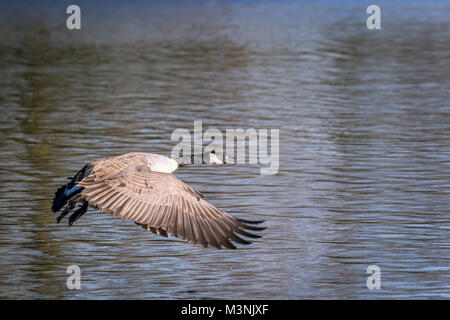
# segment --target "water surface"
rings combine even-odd
[[[65,1],[56,5],[18,4],[2,9],[0,43],[0,131],[0,297],[14,299],[155,299],[170,298],[297,299],[450,298],[450,223],[449,210],[450,182],[449,5],[443,1],[382,3],[382,30],[370,31],[365,27],[366,2],[344,2],[338,6],[329,2],[278,3],[234,2],[227,5],[215,2],[190,2],[173,5],[135,3],[131,5],[82,2],[82,31],[68,31],[65,27]],[[176,143],[169,140],[176,127],[193,131],[194,120],[203,120],[203,128],[275,128],[280,130],[280,166],[278,175],[261,176],[258,166],[184,167],[175,175],[203,193],[211,203],[239,217],[265,219],[268,228],[254,244],[234,251],[206,249],[159,237],[136,227],[134,223],[89,211],[73,228],[56,222],[50,206],[54,191],[87,162],[103,157],[138,151],[169,155]],[[66,267],[78,264],[82,273],[82,290],[66,289]],[[366,286],[368,265],[378,265],[381,269],[382,290],[369,290]]]

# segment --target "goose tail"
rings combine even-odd
[[[77,183],[83,179],[88,172],[89,166],[87,165],[81,169],[73,178],[68,178],[72,180],[61,187],[56,191],[55,196],[52,203],[52,211],[56,213],[67,204],[68,200],[69,200],[76,195],[80,193],[83,187],[77,187]]]

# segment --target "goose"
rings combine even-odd
[[[72,177],[67,178],[71,180],[56,191],[52,204],[52,211],[56,213],[62,209],[61,213],[57,218],[57,224],[79,204],[78,209],[72,213],[68,219],[68,225],[72,226],[90,207],[111,215],[130,220],[147,230],[165,237],[174,236],[194,245],[206,247],[237,249],[234,243],[249,244],[253,242],[240,236],[256,239],[262,236],[248,231],[261,231],[267,228],[256,226],[265,220],[249,220],[235,217],[217,208],[205,200],[203,195],[175,177],[172,173],[184,164],[168,157],[151,153],[133,152],[125,154],[101,159],[88,163]],[[213,150],[202,155],[201,163],[216,165],[227,164],[230,159],[225,153],[221,156]]]

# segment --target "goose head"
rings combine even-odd
[[[204,164],[217,165],[232,164],[234,163],[230,157],[224,153],[217,152],[214,150],[211,151],[203,154],[203,158],[202,163]]]

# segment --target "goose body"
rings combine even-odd
[[[172,235],[185,240],[189,243],[218,248],[224,247],[232,249],[236,248],[232,241],[242,244],[248,244],[252,242],[241,237],[257,238],[261,236],[248,232],[265,230],[265,228],[254,226],[264,221],[252,221],[236,218],[212,205],[203,199],[203,195],[178,179],[172,174],[179,166],[178,162],[165,156],[146,153],[130,153],[119,156],[97,160],[87,164],[71,178],[70,182],[58,189],[53,200],[52,208],[53,212],[63,211],[57,219],[58,223],[80,203],[80,207],[68,218],[70,226],[83,215],[89,207],[97,208],[101,212],[131,220],[148,230],[166,237]],[[220,160],[213,151],[208,159],[211,164],[219,164]]]

